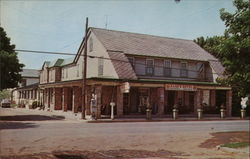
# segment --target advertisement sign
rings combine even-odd
[[[184,91],[196,91],[197,90],[196,86],[192,85],[188,85],[178,84],[165,84],[165,90],[169,90]]]

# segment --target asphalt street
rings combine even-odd
[[[216,148],[208,150],[199,147],[199,145],[211,137],[211,133],[220,132],[250,131],[248,120],[238,120],[206,121],[162,122],[141,122],[109,123],[87,123],[83,121],[75,120],[66,120],[62,117],[55,118],[50,116],[42,115],[39,113],[29,112],[28,110],[22,111],[11,109],[0,109],[0,110],[0,139],[1,143],[0,152],[2,155],[25,154],[56,151],[61,150],[86,150],[90,151],[107,150],[132,149],[156,151],[162,149],[175,152],[181,152],[188,155],[194,155],[198,158],[202,156],[219,157],[227,155],[223,152],[218,151],[214,152]]]

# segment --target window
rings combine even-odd
[[[89,40],[89,52],[92,52],[93,50],[93,41],[92,36]]]
[[[62,69],[62,80],[64,77],[64,69]]]
[[[188,76],[187,63],[185,62],[181,62],[181,66],[180,75],[182,77],[187,77]]]
[[[79,77],[79,64],[77,64],[77,72],[76,76]]]
[[[103,58],[101,57],[102,58],[98,58],[98,76],[103,76],[104,64]]]
[[[134,61],[134,57],[128,57],[128,59],[132,67],[134,68],[134,64],[135,66]]]
[[[66,68],[66,78],[68,78],[68,68]]]
[[[164,76],[169,77],[171,76],[171,61],[169,60],[165,60],[164,63]]]
[[[146,75],[153,75],[154,73],[154,60],[152,59],[147,59],[146,62]]]
[[[51,81],[52,79],[52,71],[49,71],[49,75]]]

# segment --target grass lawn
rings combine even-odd
[[[237,143],[229,143],[221,145],[222,147],[235,148],[241,148],[245,147],[250,146],[250,142],[239,142]]]

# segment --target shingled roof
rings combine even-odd
[[[23,69],[21,73],[20,71],[21,76],[24,77],[33,77],[38,78],[39,76],[39,71],[34,69]]]
[[[124,54],[115,52],[108,52],[109,55],[111,59],[117,59],[115,60],[111,60],[113,64],[117,74],[118,74],[119,78],[124,79],[137,79],[137,77],[128,59]]]
[[[157,36],[141,34],[136,33],[124,32],[111,30],[95,28],[91,28],[92,32],[94,33],[104,46],[108,50],[120,51],[126,54],[138,55],[149,56],[164,57],[181,59],[194,60],[202,61],[217,60],[212,55],[207,52],[194,42],[191,40],[187,40],[171,38]]]
[[[225,69],[222,65],[218,60],[210,60],[209,62],[210,66],[215,72],[218,76],[218,77],[222,78],[220,77],[224,77],[223,72],[224,74]]]

